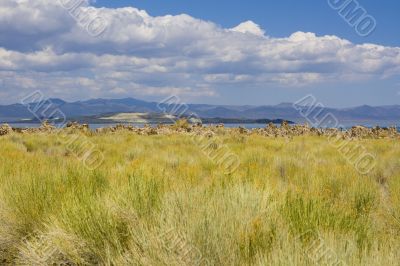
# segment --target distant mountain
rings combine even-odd
[[[61,99],[57,98],[51,98],[47,101],[46,100],[42,102],[50,102],[53,104],[62,105],[67,103],[67,102]]]
[[[123,99],[93,99],[85,101],[67,102],[61,99],[53,99],[39,103],[33,103],[29,105],[32,110],[40,106],[36,112],[39,117],[50,114],[52,110],[60,109],[70,120],[80,117],[100,116],[104,114],[119,113],[160,113],[157,102],[149,102],[132,98],[125,98]],[[298,106],[295,109],[291,103],[282,103],[274,106],[239,106],[196,104],[188,104],[189,111],[194,113],[200,117],[212,121],[213,118],[226,119],[240,119],[244,120],[248,119],[252,120],[269,119],[271,120],[284,119],[297,122],[304,122],[305,120],[298,110],[307,111],[308,107],[304,106]],[[329,113],[333,114],[340,122],[351,122],[363,124],[371,124],[386,121],[393,123],[400,124],[400,105],[377,106],[376,107],[366,105],[357,107],[340,109],[332,108],[315,108],[309,116],[311,118],[316,115],[320,118]],[[20,104],[11,104],[13,105],[0,106],[0,122],[20,121],[34,118],[34,115],[29,111],[27,107]],[[168,110],[168,105],[163,106]]]

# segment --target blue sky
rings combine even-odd
[[[357,1],[377,20],[377,27],[373,34],[367,37],[359,37],[352,28],[327,4],[327,0],[251,0],[247,1],[235,0],[211,0],[195,1],[173,0],[119,0],[115,1],[105,0],[96,0],[96,6],[115,7],[133,6],[146,10],[150,15],[159,16],[170,14],[176,15],[184,13],[197,18],[212,21],[227,28],[233,27],[244,21],[251,20],[263,27],[269,35],[276,37],[285,37],[297,31],[313,32],[319,35],[336,35],[356,43],[363,43],[368,42],[385,45],[400,46],[400,34],[399,30],[400,20],[400,1],[392,0],[361,0]]]
[[[387,105],[400,103],[400,36],[398,31],[400,2],[392,0],[375,1],[371,0],[348,0],[353,6],[357,3],[363,7],[355,25],[359,25],[361,20],[376,21],[376,29],[370,34],[363,37],[340,16],[340,10],[333,10],[328,2],[342,2],[347,0],[317,0],[299,1],[291,0],[269,1],[185,1],[125,0],[115,1],[67,0],[63,1],[45,0],[26,1],[2,0],[0,4],[0,104],[16,102],[32,91],[40,90],[49,97],[56,97],[71,101],[93,98],[120,98],[131,97],[156,101],[175,94],[190,103],[271,105],[283,102],[294,102],[308,94],[312,94],[327,106],[342,107],[361,105]],[[72,5],[78,1],[80,6]]]

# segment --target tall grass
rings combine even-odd
[[[221,135],[222,142],[240,157],[241,165],[237,171],[227,176],[218,165],[210,161],[188,136],[181,135],[161,136],[138,136],[125,131],[113,134],[88,136],[104,154],[106,160],[97,170],[90,171],[52,134],[11,135],[0,138],[0,264],[41,265],[65,264],[73,265],[313,265],[304,242],[298,240],[303,233],[311,232],[323,239],[324,247],[334,252],[340,260],[349,265],[397,265],[400,260],[400,158],[400,148],[396,140],[362,140],[362,144],[377,157],[377,166],[367,175],[359,174],[324,137],[296,137],[292,139]]]

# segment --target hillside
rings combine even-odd
[[[59,109],[70,119],[81,117],[102,116],[106,114],[127,113],[149,113],[156,114],[161,112],[156,102],[148,102],[131,98],[123,99],[93,99],[85,101],[70,102],[66,102],[60,99],[50,99],[51,103],[50,109]],[[188,104],[189,111],[194,113],[203,119],[211,118],[232,119],[283,119],[298,122],[304,122],[305,120],[290,102],[272,106],[226,106],[195,104]],[[331,113],[341,122],[346,122],[350,121],[366,123],[376,123],[384,121],[389,121],[396,124],[400,122],[400,105],[382,106],[364,106],[340,109],[332,108],[318,108],[314,110],[313,115],[318,113],[321,118],[324,114]],[[26,119],[32,119],[33,115],[28,111],[26,107],[20,104],[11,104],[13,105],[0,106],[0,122],[15,121]],[[41,108],[37,113],[45,109],[49,106],[45,104]],[[32,108],[38,104],[33,103]],[[299,106],[299,108],[308,108]],[[165,104],[163,107],[168,108]]]

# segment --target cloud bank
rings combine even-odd
[[[285,38],[275,38],[267,35],[265,30],[252,21],[246,21],[231,29],[221,27],[213,23],[185,15],[152,17],[145,11],[130,7],[114,9],[92,7],[89,1],[75,0],[1,0],[0,6],[0,96],[4,99],[16,99],[35,89],[42,89],[50,95],[70,99],[97,97],[119,97],[149,95],[159,96],[176,94],[187,97],[216,96],[219,89],[233,86],[262,88],[270,86],[280,86],[295,87],[316,85],[327,82],[384,79],[400,74],[400,47],[388,47],[371,44],[357,45],[336,36],[317,36],[313,33],[296,32]],[[107,25],[106,30],[96,37],[90,35],[82,22],[87,14],[92,17],[100,17]],[[70,5],[80,2],[76,9],[65,9]]]

